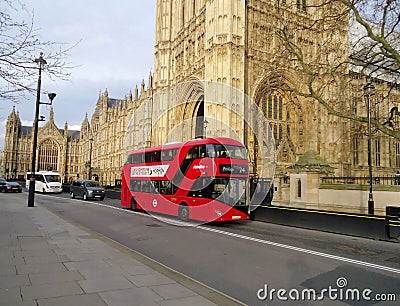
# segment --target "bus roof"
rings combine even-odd
[[[132,151],[128,154],[138,154],[148,152],[152,152],[162,150],[166,150],[171,149],[180,148],[186,145],[192,146],[196,145],[209,144],[222,144],[239,146],[243,146],[244,145],[240,142],[231,138],[217,137],[219,138],[201,138],[190,140],[186,142],[177,142],[169,143],[159,146],[148,148],[144,148]]]
[[[39,174],[50,175],[60,175],[60,173],[51,171],[40,170],[42,171],[36,171],[35,174]],[[33,172],[27,172],[27,174],[31,174]]]

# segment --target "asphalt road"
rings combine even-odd
[[[171,224],[175,219],[162,220],[149,215],[119,208],[119,200],[89,201],[71,200],[66,193],[58,196],[48,196],[36,195],[36,200],[59,215],[100,233],[163,264],[249,305],[400,305],[400,244],[313,231],[257,222],[247,222],[215,225],[184,226]],[[318,299],[323,297],[323,301],[310,301],[306,288],[316,290]],[[394,299],[393,293],[398,302],[378,302],[377,299]],[[305,297],[301,302],[301,296],[305,292]],[[354,300],[360,293],[360,300]]]

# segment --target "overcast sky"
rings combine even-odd
[[[130,92],[144,78],[147,83],[149,73],[153,70],[154,39],[155,33],[155,1],[131,0],[120,0],[114,1],[94,0],[22,0],[26,5],[28,10],[33,13],[34,27],[39,30],[39,35],[42,40],[66,43],[70,45],[79,44],[71,50],[70,57],[65,60],[76,67],[71,72],[70,81],[50,80],[44,76],[42,80],[42,91],[56,92],[57,96],[53,102],[55,121],[59,128],[63,128],[66,120],[70,127],[80,126],[86,113],[91,116],[100,93],[107,89],[111,98],[122,98]],[[19,112],[22,124],[32,126],[35,106],[35,95],[31,99],[23,100],[16,104],[9,101],[2,101],[0,111],[0,149],[3,149],[5,122],[14,104]],[[49,107],[42,104],[40,114],[49,119]],[[42,95],[42,101],[47,101],[46,95]]]

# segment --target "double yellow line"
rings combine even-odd
[[[354,217],[369,219],[384,220],[387,218],[383,216],[376,216],[362,215],[346,213],[334,212],[325,211],[313,210],[298,208],[292,208],[276,206],[255,205],[251,205],[254,207],[259,207],[282,210],[293,211],[305,212],[322,214],[331,215],[343,216]]]

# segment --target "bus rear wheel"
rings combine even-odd
[[[188,221],[189,219],[189,207],[185,204],[181,204],[179,207],[179,214],[178,216],[181,221]]]
[[[130,207],[132,211],[136,211],[137,209],[137,204],[136,199],[132,197],[131,200]]]

